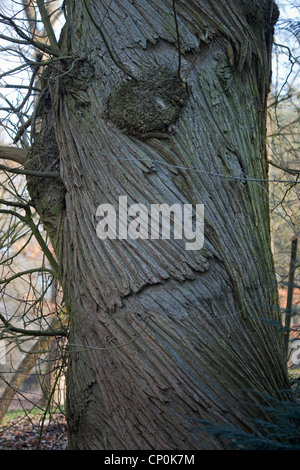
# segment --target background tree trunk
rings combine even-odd
[[[50,357],[51,349],[55,348],[55,339],[47,337],[42,337],[36,341],[20,363],[17,369],[11,378],[0,398],[0,424],[1,424],[15,396],[20,390],[26,378],[28,377],[32,370],[36,365],[40,357],[48,352]],[[55,329],[61,325],[61,321],[55,319],[51,325],[51,329]]]
[[[270,59],[273,23],[278,11],[272,1],[210,0],[155,1],[149,0],[123,1],[68,0],[67,5],[68,19],[60,46],[64,53],[75,58],[64,63],[64,68],[48,70],[48,86],[41,99],[44,122],[41,133],[50,161],[59,153],[61,174],[65,190],[65,206],[55,227],[51,218],[51,235],[61,267],[61,280],[69,305],[71,323],[68,383],[68,422],[71,449],[223,449],[225,444],[219,439],[209,436],[197,426],[202,419],[250,430],[256,425],[250,419],[261,414],[254,405],[258,400],[255,390],[281,398],[280,391],[289,387],[281,334],[278,328],[277,291],[270,246],[267,186],[267,166],[265,150],[265,111],[270,79]],[[128,196],[128,204],[205,204],[205,248],[200,251],[186,251],[184,240],[98,240],[96,232],[96,209],[100,204],[109,203],[117,207],[119,196]],[[169,115],[163,125],[154,111],[156,98],[164,93],[167,111],[178,94],[178,79],[184,79],[188,100],[182,99],[174,123]],[[40,143],[37,137],[30,161],[39,168],[49,166],[49,160],[41,161]],[[45,187],[39,189],[36,185],[30,189],[36,201]],[[43,215],[47,227],[47,209]]]

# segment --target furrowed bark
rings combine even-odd
[[[257,399],[256,391],[279,397],[289,386],[283,351],[283,339],[278,328],[277,291],[270,246],[265,143],[265,109],[270,80],[270,53],[272,38],[273,2],[181,1],[177,6],[177,25],[174,19],[173,1],[152,2],[152,0],[99,2],[70,0],[67,4],[68,19],[62,53],[75,59],[65,63],[65,73],[53,73],[49,81],[51,111],[65,194],[65,204],[57,231],[57,255],[61,263],[61,282],[68,300],[71,322],[68,386],[68,421],[71,449],[224,449],[223,440],[208,436],[198,425],[201,419],[251,430],[255,425],[251,418],[262,416],[255,406]],[[117,207],[119,196],[128,196],[128,204],[205,204],[205,245],[202,251],[185,251],[184,240],[98,240],[96,210],[100,204],[109,203]],[[153,112],[150,99],[143,116],[138,100],[125,100],[120,111],[115,97],[129,87],[138,96],[153,95],[153,99],[164,90],[172,109],[172,86],[177,96],[174,76],[178,73],[178,30],[180,34],[181,52],[180,74],[188,95],[174,121],[165,126],[154,114],[154,124],[146,115]]]

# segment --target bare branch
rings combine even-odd
[[[29,37],[28,35],[24,33],[20,27],[18,27],[12,19],[0,13],[0,18],[13,28],[21,39],[16,39],[12,37],[7,36],[0,34],[0,38],[8,41],[12,43],[31,45],[40,50],[54,56],[59,57],[61,52],[57,49],[54,49],[50,46],[46,45],[41,42]]]
[[[32,2],[29,0],[23,0],[24,9],[27,19],[32,36],[34,36],[36,33],[36,28],[37,20],[35,12],[35,9]]]
[[[9,201],[2,199],[0,199],[0,204],[6,205],[10,207],[20,208],[26,210],[30,209],[30,206],[27,204],[20,202]],[[1,284],[1,280],[0,282]]]
[[[22,165],[24,165],[28,151],[28,150],[23,149],[15,147],[4,146],[0,146],[0,159],[8,160],[16,162]],[[9,168],[8,167],[7,171],[15,170],[17,169]]]
[[[47,172],[43,172],[28,170],[16,168],[13,168],[2,165],[0,165],[0,170],[9,172],[15,174],[27,175],[30,176],[34,177],[45,178],[60,179],[60,174],[57,172],[53,172],[49,171]],[[5,157],[1,157],[1,149],[4,147],[0,147],[0,157],[3,158]]]
[[[30,126],[32,122],[32,117],[31,117],[23,124],[22,124],[17,133],[13,141],[13,144],[15,144],[19,142],[19,141],[26,131]]]
[[[19,391],[23,383],[27,376],[28,376],[38,360],[41,354],[41,351],[50,350],[54,340],[50,340],[46,337],[38,339],[27,353],[15,372],[12,377],[9,383],[6,382],[7,386],[0,399],[0,423],[2,422],[16,393]],[[59,321],[55,318],[50,326],[51,330],[55,330],[59,326]]]
[[[295,169],[287,168],[276,163],[269,159],[268,158],[268,163],[273,166],[283,171],[293,175],[298,175],[300,174],[300,170]]]
[[[14,280],[23,276],[26,275],[37,273],[41,273],[45,272],[55,276],[55,272],[53,270],[46,268],[40,267],[42,268],[36,268],[24,271],[17,273],[9,278],[0,280],[0,285],[3,284],[7,284]]]
[[[37,0],[37,4],[41,17],[43,23],[48,37],[49,42],[52,48],[56,50],[59,50],[59,48],[54,31],[52,27],[49,15],[45,6],[44,0]]]
[[[13,112],[16,113],[20,112],[30,97],[32,93],[37,73],[38,73],[39,67],[35,67],[31,77],[29,85],[28,90],[24,98],[19,106],[13,109]]]
[[[29,85],[22,85],[18,84],[14,85],[8,84],[3,84],[5,85],[0,85],[0,88],[11,89],[18,89],[16,90],[23,89],[27,89],[31,87]],[[40,88],[32,86],[31,89],[33,91],[35,91],[40,92],[41,90]]]
[[[33,221],[31,212],[29,207],[23,209],[26,211],[26,215],[24,216],[16,212],[9,209],[0,209],[0,213],[10,215],[17,218],[22,222],[26,224],[31,230],[33,234],[44,254],[55,271],[58,272],[58,264],[56,260],[48,247],[46,242],[42,236],[37,225]]]
[[[54,330],[50,329],[46,330],[34,330],[18,328],[12,325],[5,317],[5,316],[0,313],[0,321],[4,324],[5,328],[6,329],[2,330],[2,335],[4,332],[8,332],[21,334],[25,336],[46,337],[62,336],[67,337],[68,335],[68,331],[63,329],[59,330]]]

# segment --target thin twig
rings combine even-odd
[[[137,81],[136,77],[128,70],[126,68],[115,56],[105,35],[102,28],[98,25],[94,18],[93,12],[92,12],[89,4],[89,0],[84,0],[84,5],[92,22],[95,26],[99,32],[107,48],[109,54],[116,66],[135,81]]]
[[[295,176],[300,174],[300,170],[292,169],[284,167],[276,163],[269,159],[268,160],[268,164],[269,164],[283,171],[291,174]]]
[[[181,52],[180,37],[178,20],[177,13],[176,4],[176,0],[172,0],[173,9],[174,15],[175,26],[177,38],[178,59],[178,67],[177,71],[179,79],[181,80],[181,67],[182,63]]]
[[[52,171],[46,172],[42,172],[30,170],[21,169],[8,167],[3,165],[0,165],[0,170],[9,172],[14,174],[18,174],[25,175],[33,177],[46,178],[60,179],[60,174],[57,172],[50,172]]]

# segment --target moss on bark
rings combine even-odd
[[[40,125],[33,126],[33,146],[26,159],[25,168],[29,170],[33,170],[41,172],[52,171],[50,172],[59,171],[60,161],[59,155],[52,118],[51,103],[49,92],[46,89],[41,96],[37,110],[42,110],[36,113],[35,118],[35,123],[39,117],[42,121]],[[41,220],[50,237],[52,242],[56,240],[59,221],[59,217],[64,209],[65,188],[61,180],[56,180],[49,178],[40,178],[27,176],[27,187],[33,204],[41,218]]]
[[[132,81],[122,82],[110,96],[107,105],[107,112],[108,118],[127,134],[134,135],[141,135],[157,131],[167,131],[169,126],[176,122],[188,97],[187,91],[184,84],[178,76],[171,70],[158,68],[150,71],[139,76],[137,81]]]

